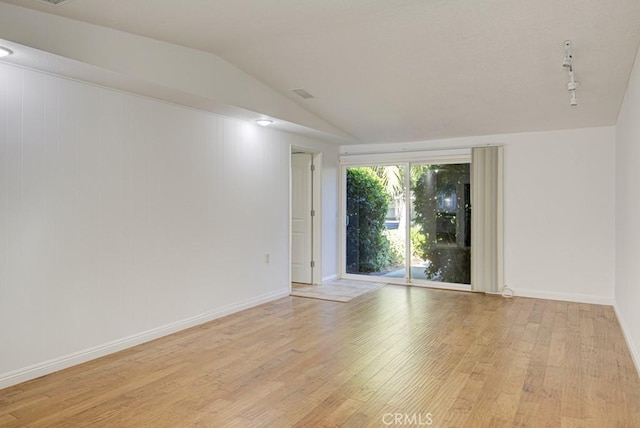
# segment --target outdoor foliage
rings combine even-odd
[[[391,264],[396,265],[402,265],[404,259],[406,246],[405,241],[405,237],[403,233],[397,229],[383,231],[383,235],[386,237],[390,244],[391,252]]]
[[[431,165],[423,170],[421,175],[417,178],[415,186],[415,223],[420,226],[422,238],[414,241],[417,251],[422,258],[431,261],[425,272],[428,278],[445,282],[469,284],[471,279],[470,264],[470,202],[464,191],[469,182],[469,164],[453,164],[451,165]],[[439,198],[448,194],[454,194],[459,208],[455,213],[444,211],[438,204]],[[464,236],[458,236],[458,230],[465,230]],[[457,222],[465,222],[464,227],[459,228]]]
[[[390,243],[384,233],[385,229],[384,223],[390,200],[382,181],[371,168],[348,168],[347,173],[347,195],[346,199],[348,220],[346,235],[346,254],[347,272],[358,273],[378,272],[394,264],[396,256],[392,250]]]
[[[423,259],[422,254],[423,253],[422,249],[428,239],[428,233],[423,232],[420,225],[416,225],[410,229],[410,237],[412,245],[412,255],[417,257]]]

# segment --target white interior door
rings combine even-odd
[[[291,270],[292,282],[312,284],[312,238],[313,234],[312,225],[312,155],[307,153],[297,153],[291,155],[291,231]]]

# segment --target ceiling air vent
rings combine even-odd
[[[312,95],[304,89],[302,88],[298,88],[300,89],[292,89],[292,91],[301,97],[305,99],[315,98]]]
[[[53,5],[57,5],[67,0],[40,0],[46,3],[53,4]]]

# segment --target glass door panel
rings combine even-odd
[[[406,204],[405,165],[374,166],[350,167],[346,169],[346,213],[347,217],[346,236],[346,274],[353,274],[406,278]]]
[[[411,165],[410,175],[411,197],[411,228],[410,232],[411,250],[411,279],[461,284],[470,284],[471,276],[471,204],[470,163],[460,164],[440,164]]]

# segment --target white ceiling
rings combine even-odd
[[[55,7],[40,0],[2,0],[9,3],[214,53],[364,143],[430,140],[453,137],[614,125],[640,41],[640,1],[636,0],[196,0],[69,0]],[[579,107],[571,109],[566,89],[567,73],[562,64],[564,39],[573,40]],[[316,97],[307,101],[299,98],[291,89],[303,87]]]

